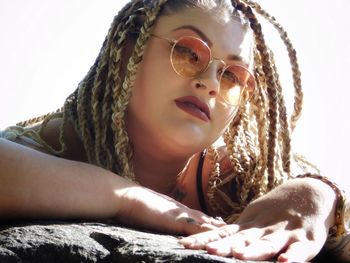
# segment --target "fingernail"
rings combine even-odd
[[[279,261],[277,262],[282,262],[297,263],[302,263],[304,262],[289,260],[289,258],[283,254],[280,254],[277,260]]]
[[[223,221],[215,219],[213,219],[212,223],[213,221],[213,224],[221,226],[228,225]]]
[[[215,249],[216,250],[220,248],[220,247],[217,243],[213,242],[214,243],[210,243],[205,246],[210,249]]]
[[[179,242],[180,243],[184,245],[191,245],[196,243],[196,239],[195,239],[191,237],[187,237],[180,239]]]
[[[218,216],[214,218],[215,220],[223,222],[225,221],[222,219],[223,218]]]
[[[210,243],[206,245],[206,248],[209,253],[213,253],[220,256],[226,256],[230,253],[230,249],[225,246],[222,246],[222,244],[212,243]]]

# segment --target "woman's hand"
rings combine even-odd
[[[331,187],[324,183],[315,179],[307,178],[292,180],[278,187],[267,194],[248,205],[235,224],[225,226],[218,229],[194,235],[179,240],[186,248],[197,249],[205,249],[211,254],[247,260],[268,260],[274,258],[282,262],[292,261],[303,262],[310,260],[317,255],[323,246],[326,240],[329,228],[334,224],[335,202],[336,196]]]
[[[188,235],[210,230],[226,225],[223,221],[211,217],[197,210],[192,209],[167,196],[143,187],[137,186],[133,186],[125,190],[120,199],[125,205],[120,208],[116,216],[117,220],[127,224],[163,232]]]

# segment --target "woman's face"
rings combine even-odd
[[[227,106],[218,96],[220,87],[217,75],[218,70],[222,69],[223,63],[215,60],[211,63],[206,71],[201,73],[197,78],[190,79],[181,77],[173,70],[170,59],[171,46],[168,41],[155,37],[151,37],[148,42],[141,62],[137,72],[130,103],[127,110],[126,123],[129,136],[135,147],[155,147],[159,150],[170,151],[176,154],[192,154],[202,150],[210,145],[218,139],[235,115],[237,107]],[[213,57],[221,59],[227,64],[238,64],[248,67],[251,51],[251,35],[247,34],[241,23],[233,19],[226,21],[219,20],[209,12],[194,9],[189,10],[169,16],[161,16],[155,25],[152,34],[175,40],[184,36],[192,36],[202,39],[210,46]],[[203,107],[208,109],[203,113]]]

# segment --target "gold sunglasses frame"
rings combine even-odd
[[[247,68],[239,64],[234,64],[226,65],[225,61],[221,59],[213,57],[211,49],[207,43],[201,39],[193,36],[183,36],[175,40],[176,39],[171,39],[166,37],[162,37],[154,34],[150,34],[150,36],[154,37],[159,39],[168,41],[171,46],[170,59],[171,65],[173,69],[176,74],[183,78],[189,79],[193,79],[197,78],[208,69],[211,64],[214,60],[220,61],[224,66],[220,75],[219,81],[219,85],[220,85],[221,79],[223,74],[228,67],[233,66],[241,68],[248,72],[248,73],[252,78],[254,81],[253,93],[252,91],[248,96],[247,102],[252,97],[255,91],[256,87],[256,81],[253,73]],[[184,39],[185,38],[191,38],[195,39],[200,42],[208,49],[209,53],[210,60],[208,62],[206,66],[202,71],[198,72],[195,76],[189,77],[183,75],[175,68],[173,60],[173,55],[174,49],[177,43]],[[242,95],[247,87],[242,85],[243,89],[242,87],[241,93],[239,99],[239,105],[236,105],[229,102],[219,93],[220,96],[224,101],[227,105],[234,106],[239,106],[241,102]]]

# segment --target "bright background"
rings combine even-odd
[[[55,110],[61,106],[66,98],[76,87],[96,58],[113,17],[126,2],[118,0],[63,0],[59,1],[47,0],[0,0],[0,129],[25,119]],[[350,108],[349,100],[350,50],[349,45],[350,37],[349,30],[350,0],[327,0],[262,0],[257,1],[278,19],[287,31],[295,46],[299,58],[305,95],[304,113],[295,133],[295,140],[298,150],[319,166],[327,176],[339,178],[349,183],[350,175],[347,168],[350,130],[349,118]],[[266,34],[271,47],[278,47],[276,56],[286,56],[283,47],[273,31],[267,29]],[[281,74],[287,86],[290,79],[289,64],[284,60],[280,60]]]

